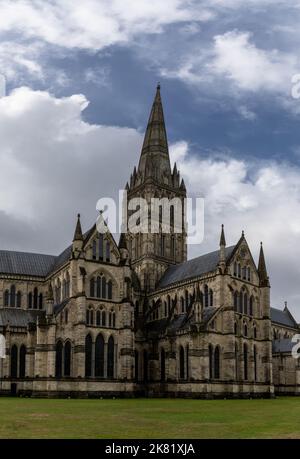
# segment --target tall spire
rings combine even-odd
[[[165,174],[171,175],[171,170],[169,154],[167,137],[162,103],[160,91],[160,85],[158,83],[155,96],[145,134],[138,170],[142,175],[143,177],[148,176],[153,176],[159,179],[162,173]]]
[[[78,214],[77,217],[77,222],[75,231],[74,235],[73,242],[76,241],[82,241],[83,239],[82,229],[81,227],[80,214]]]
[[[224,230],[224,226],[223,223],[221,229],[220,244],[219,243],[220,247],[224,246],[224,247],[226,246],[226,242]]]
[[[260,282],[260,286],[265,287],[269,287],[269,278],[267,272],[264,254],[262,242],[261,242],[259,258],[258,269],[259,278]]]

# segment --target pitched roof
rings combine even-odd
[[[2,250],[0,252],[0,273],[7,274],[14,274],[36,276],[46,276],[51,269],[54,265],[57,257],[50,255],[32,253],[18,252]]]
[[[43,316],[45,313],[45,311],[33,310],[27,310],[12,308],[5,308],[0,310],[0,326],[5,326],[9,323],[10,326],[19,327],[26,327],[30,323],[36,323],[39,316]]]
[[[286,307],[284,310],[280,310],[272,307],[270,308],[271,312],[271,321],[276,323],[290,327],[295,328],[297,327],[297,322],[295,321],[290,313]]]
[[[290,353],[291,352],[293,347],[295,344],[288,338],[283,338],[285,339],[281,339],[273,340],[272,345],[272,351],[273,353],[288,352]]]
[[[220,252],[217,250],[190,260],[181,264],[169,267],[166,271],[158,284],[158,288],[163,288],[177,282],[187,280],[215,270],[219,262],[219,258]],[[236,246],[226,247],[226,259],[228,260],[232,254]]]
[[[0,274],[12,274],[45,277],[62,266],[70,259],[72,252],[72,245],[70,245],[57,256],[44,254],[0,250]],[[83,235],[85,241],[88,239],[95,227],[95,225]]]

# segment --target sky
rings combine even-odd
[[[189,247],[189,256],[193,257],[218,248],[221,223],[225,225],[227,245],[236,244],[243,230],[255,260],[262,240],[271,284],[272,307],[283,308],[284,300],[300,322],[300,144],[299,133],[300,111],[300,71],[299,42],[300,0],[149,0],[13,0],[0,0],[0,88],[4,76],[6,83],[6,96],[0,98],[0,245],[2,249],[58,254],[72,241],[77,212],[81,212],[84,229],[88,229],[97,218],[96,203],[103,196],[116,197],[119,189],[123,188],[138,160],[144,133],[156,86],[160,81],[172,163],[176,161],[191,196],[203,196],[205,200],[205,230],[203,243]]]

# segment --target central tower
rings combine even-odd
[[[168,266],[186,261],[187,254],[186,239],[186,227],[185,206],[186,190],[184,182],[181,178],[175,162],[172,172],[170,161],[168,144],[160,91],[160,85],[158,85],[146,130],[138,167],[134,169],[129,182],[126,186],[128,203],[134,198],[142,198],[146,200],[148,209],[148,224],[147,231],[130,232],[129,230],[123,235],[122,239],[128,251],[132,266],[139,278],[143,292],[152,291]],[[154,212],[153,205],[155,200],[157,212]],[[153,229],[153,223],[157,225],[154,233]],[[169,225],[164,224],[169,220]],[[130,217],[130,211],[126,214]]]

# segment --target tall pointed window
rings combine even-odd
[[[102,261],[104,256],[103,252],[104,242],[103,234],[101,233],[99,233],[98,246],[98,256],[99,260],[101,260]]]
[[[180,366],[179,370],[180,379],[184,379],[185,377],[185,359],[184,350],[183,346],[180,346],[179,355],[179,366]]]
[[[63,367],[62,369],[63,356],[63,345],[61,341],[58,341],[56,344],[56,359],[55,374],[57,378],[63,377],[62,376]]]
[[[110,244],[108,240],[106,242],[106,262],[110,262]]]
[[[17,308],[21,308],[22,296],[21,292],[19,290],[16,297],[16,304]]]
[[[19,374],[20,378],[25,378],[26,374],[26,347],[25,345],[21,345],[20,349],[19,366]]]
[[[95,344],[95,376],[103,378],[104,376],[104,339],[103,337],[100,333],[97,337]]]
[[[64,350],[64,376],[71,376],[71,345],[70,341],[68,341],[65,343]]]
[[[91,377],[92,375],[92,339],[90,335],[87,335],[85,341],[85,376],[87,377]]]
[[[244,344],[243,350],[244,358],[244,379],[247,380],[248,378],[248,349],[247,344]]]
[[[10,358],[11,376],[13,378],[17,378],[18,376],[18,348],[15,344],[11,347]]]
[[[107,376],[109,379],[113,379],[114,377],[114,340],[112,336],[111,336],[108,341],[107,352]]]
[[[16,289],[15,285],[12,285],[10,291],[10,305],[11,307],[15,307],[16,305]]]
[[[214,356],[214,377],[215,379],[219,379],[220,377],[220,349],[218,345],[215,349]]]

